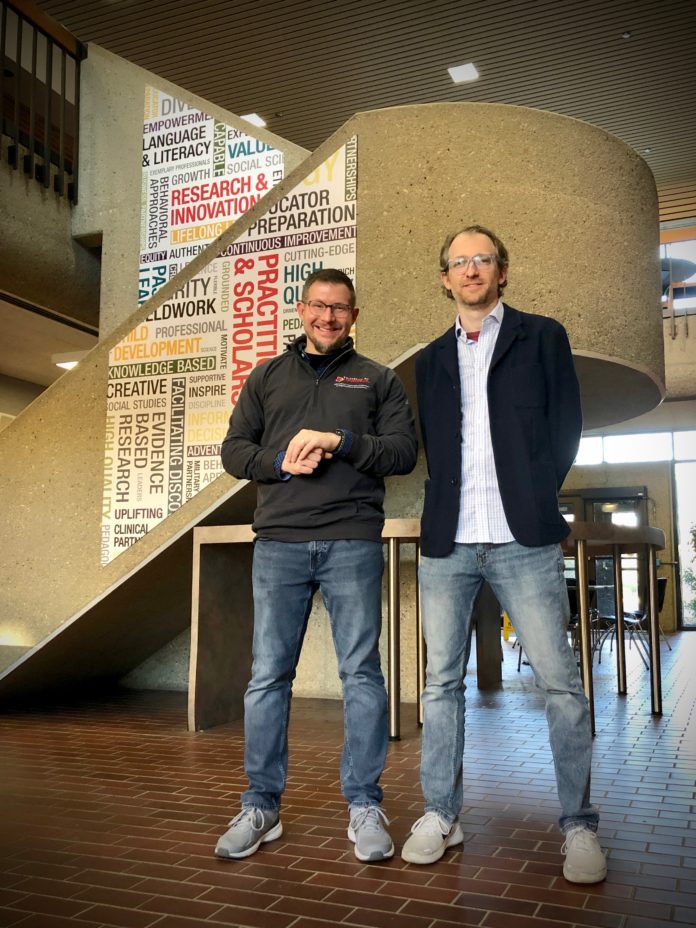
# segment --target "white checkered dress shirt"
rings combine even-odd
[[[504,513],[493,456],[487,395],[487,377],[504,312],[504,308],[500,300],[490,314],[484,319],[478,341],[468,340],[457,315],[455,324],[461,387],[462,433],[461,455],[462,459],[460,508],[455,543],[506,543],[514,540]]]

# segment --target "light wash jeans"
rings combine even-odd
[[[473,606],[482,583],[486,580],[513,624],[534,673],[536,686],[544,694],[550,742],[561,809],[560,826],[564,831],[574,824],[583,824],[596,831],[599,817],[589,800],[592,741],[589,709],[573,652],[567,639],[569,608],[561,546],[525,547],[512,542],[501,544],[456,544],[452,554],[443,558],[422,557],[419,571],[424,633],[427,649],[426,686],[422,696],[423,728],[421,779],[426,811],[437,811],[451,823],[459,814],[463,801],[462,765],[465,735],[465,675],[470,646]]]
[[[289,543],[260,539],[255,542],[253,565],[254,623],[252,677],[245,695],[245,768],[250,788],[242,794],[242,805],[277,811],[286,782],[288,759],[288,726],[292,687],[315,591],[320,589],[328,612],[343,690],[344,743],[340,766],[341,789],[349,804],[363,806],[379,804],[383,798],[379,781],[385,762],[387,746],[387,700],[378,647],[381,627],[381,586],[383,562],[382,543],[362,540],[344,540]]]

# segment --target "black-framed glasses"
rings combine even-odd
[[[330,304],[317,300],[306,302],[302,301],[304,305],[308,307],[313,315],[318,316],[322,315],[327,309],[331,311],[334,316],[338,319],[346,319],[352,313],[353,309],[350,305],[343,303],[334,303]]]
[[[465,256],[460,256],[449,259],[444,270],[466,271],[472,263],[477,270],[484,268],[490,268],[497,262],[498,258],[496,254],[477,254],[471,257]]]

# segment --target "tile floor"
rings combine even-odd
[[[243,784],[241,723],[198,734],[187,733],[184,695],[119,692],[0,712],[0,927],[43,928],[188,928],[226,926],[257,928],[335,928],[336,924],[372,928],[571,928],[654,928],[696,925],[696,819],[694,815],[696,766],[696,632],[672,637],[673,652],[662,647],[665,714],[651,719],[647,672],[629,651],[629,697],[619,699],[614,692],[615,670],[607,656],[595,673],[597,717],[593,798],[602,808],[601,841],[609,852],[609,878],[600,886],[578,888],[561,877],[555,791],[542,708],[528,666],[517,673],[517,651],[505,645],[504,692],[480,692],[470,685],[463,845],[431,867],[406,866],[399,857],[377,866],[356,861],[345,836],[346,818],[336,779],[342,727],[339,703],[296,699],[291,730],[291,777],[283,811],[285,835],[243,862],[218,861],[211,852],[216,839],[235,810]],[[392,744],[383,780],[393,836],[399,847],[421,810],[418,776],[419,735],[412,704],[402,708],[402,741]]]

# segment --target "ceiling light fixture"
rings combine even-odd
[[[631,38],[632,37],[632,33],[630,31],[626,30],[621,34],[621,38],[625,40],[627,40]]]
[[[456,83],[470,82],[478,79],[480,75],[476,67],[473,63],[470,62],[465,64],[448,68],[448,72],[453,82]]]
[[[251,113],[240,116],[240,118],[250,123],[255,126],[263,128],[267,125],[264,119],[256,113]]]

